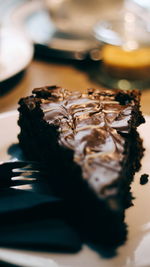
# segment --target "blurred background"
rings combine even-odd
[[[89,87],[97,87],[116,88],[127,90],[138,88],[141,90],[150,88],[150,1],[146,0],[4,0],[0,0],[0,112],[6,111],[17,107],[17,102],[20,97],[30,94],[33,88],[49,84],[56,84],[74,90],[83,90]],[[147,95],[145,107],[148,109],[149,98],[148,89],[142,93]]]

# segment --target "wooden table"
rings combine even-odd
[[[75,67],[74,65],[61,63],[48,63],[40,61],[34,60],[27,69],[25,74],[19,83],[6,94],[0,98],[0,113],[12,110],[17,109],[17,103],[20,98],[31,94],[31,90],[36,87],[38,87],[49,84],[56,84],[69,89],[73,90],[77,90],[77,89],[81,90],[86,88],[93,87],[99,88],[102,86],[91,81],[89,77],[85,71],[82,71]],[[150,90],[142,90],[142,98],[141,105],[142,111],[146,114],[150,115]]]

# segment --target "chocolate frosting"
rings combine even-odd
[[[56,87],[57,88],[52,88],[48,96],[42,98],[40,106],[44,113],[44,119],[50,124],[58,126],[59,136],[59,144],[74,151],[74,161],[81,166],[82,174],[83,178],[87,181],[90,186],[100,198],[106,198],[117,193],[117,188],[111,186],[118,178],[125,160],[125,156],[124,152],[125,148],[125,140],[120,133],[129,133],[130,129],[129,122],[131,118],[132,108],[134,104],[133,100],[128,101],[128,103],[123,105],[116,101],[116,92],[109,90],[99,90],[89,89],[87,93],[73,92],[68,91],[62,88]]]

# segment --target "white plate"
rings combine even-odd
[[[150,128],[150,117],[146,117],[146,123],[138,128],[144,140],[144,145],[146,149],[145,155],[142,161],[142,168],[140,172],[136,174],[135,180],[132,186],[133,193],[136,198],[134,201],[134,206],[130,208],[126,211],[126,220],[129,232],[128,235],[128,239],[125,244],[118,249],[118,255],[110,259],[104,259],[94,251],[93,251],[86,246],[83,247],[82,251],[76,254],[62,254],[31,252],[23,250],[19,250],[0,248],[0,259],[6,259],[11,262],[22,266],[49,267],[63,266],[74,267],[150,267],[150,207],[149,209],[150,201],[150,182],[143,186],[139,183],[141,174],[145,173],[150,174],[150,140],[149,136]],[[11,159],[7,152],[8,147],[17,141],[17,134],[19,131],[17,124],[18,113],[16,111],[0,114],[0,161]]]
[[[24,70],[28,65],[32,59],[33,55],[33,46],[31,42],[25,36],[22,32],[16,29],[8,27],[2,27],[0,34],[0,82],[3,82],[8,79],[14,76]]]

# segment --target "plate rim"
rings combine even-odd
[[[29,39],[26,35],[27,34],[23,34],[19,28],[20,27],[15,28],[14,26],[8,25],[4,25],[1,30],[1,32],[7,33],[7,35],[12,34],[17,34],[18,38],[23,41],[25,42],[26,46],[28,46],[29,53],[28,54],[28,58],[21,67],[14,71],[11,71],[11,73],[6,73],[4,77],[0,78],[0,83],[3,83],[8,80],[25,70],[29,65],[33,58],[34,54],[34,48],[32,40]]]

